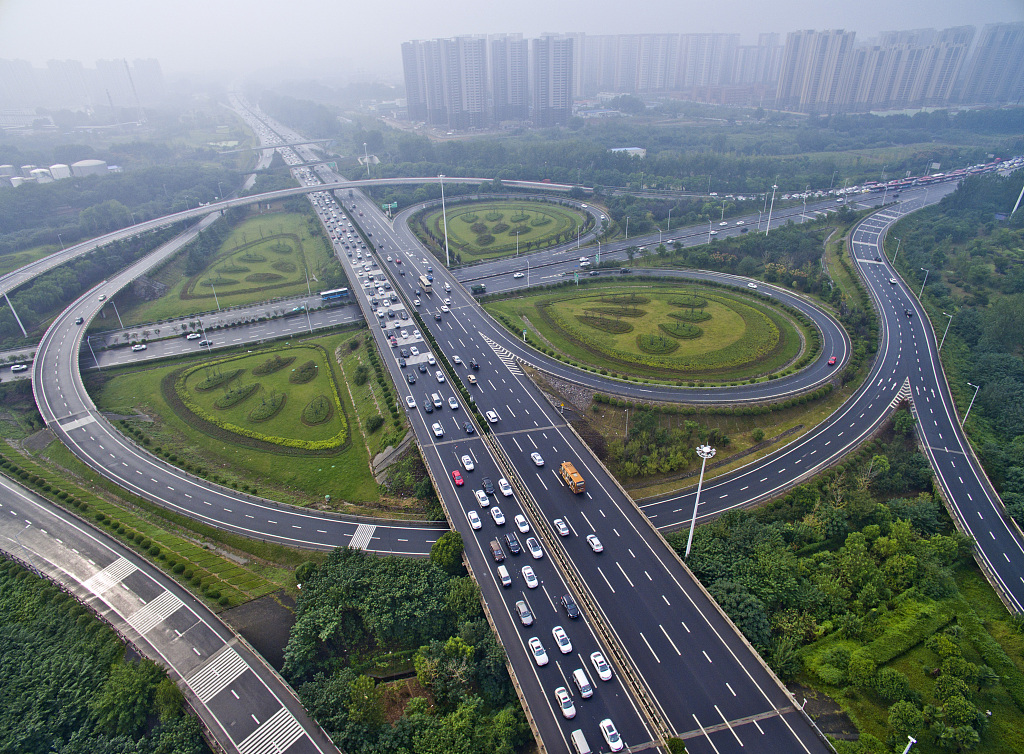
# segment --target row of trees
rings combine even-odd
[[[9,561],[0,561],[0,666],[3,670],[3,681],[0,685],[0,751],[39,754],[209,754],[197,719],[185,714],[182,694],[167,674],[150,660],[127,660],[118,637],[75,601],[48,582],[35,577]]]
[[[462,540],[452,531],[439,538],[428,561],[368,555],[358,550],[336,549],[322,565],[305,564],[295,574],[302,584],[296,618],[285,653],[284,674],[297,689],[302,701],[342,750],[355,754],[404,751],[413,754],[475,754],[482,751],[512,754],[530,741],[530,733],[507,674],[504,653],[483,616],[478,589],[461,566]],[[415,694],[403,708],[400,693],[407,683],[379,683],[364,671],[397,658],[410,658],[418,684],[426,693]],[[396,720],[390,709],[402,712]]]

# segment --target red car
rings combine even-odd
[[[461,474],[459,470],[454,470],[451,472],[453,480],[456,486],[463,486],[464,482]]]
[[[834,356],[829,359],[828,364],[829,366],[833,366],[837,363],[837,358]]]

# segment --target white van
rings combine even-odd
[[[438,393],[432,393],[431,398],[432,402],[435,408],[439,410],[443,408],[443,403],[441,398]]]
[[[579,690],[582,698],[589,698],[594,694],[593,689],[585,672],[581,667],[573,671],[573,679]]]
[[[511,586],[512,582],[510,575],[505,565],[499,565],[497,570],[502,586],[507,588],[507,587]]]
[[[576,754],[592,754],[592,751],[581,729],[578,729],[571,732],[571,740],[575,748]]]

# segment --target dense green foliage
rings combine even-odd
[[[49,582],[37,578],[11,562],[0,562],[0,666],[3,670],[3,681],[0,685],[0,752],[15,754],[59,752],[63,754],[199,754],[207,751],[197,719],[184,714],[183,699],[175,684],[151,660],[133,661],[124,659],[124,649],[113,632]]]
[[[991,176],[971,178],[935,207],[904,219],[893,233],[901,239],[897,263],[908,278],[922,280],[920,268],[931,269],[923,300],[936,326],[943,330],[948,320],[941,312],[954,314],[941,354],[962,414],[975,393],[973,385],[981,386],[966,426],[986,470],[1002,497],[1010,514],[1024,524],[1024,336],[1024,209],[1005,220],[996,216],[1010,213],[1024,183],[1024,172],[1006,178]],[[887,245],[891,253],[895,250],[891,238]]]
[[[478,590],[469,577],[452,575],[432,561],[373,556],[357,550],[338,549],[320,567],[303,566],[304,583],[297,607],[298,615],[286,649],[284,673],[298,690],[304,705],[344,751],[354,754],[405,752],[409,754],[474,754],[485,751],[512,754],[531,738],[505,668],[505,655],[482,615]],[[418,683],[431,692],[433,706],[426,697],[413,697],[393,725],[385,720],[385,701],[391,697],[391,687],[360,674],[360,668],[370,668],[380,660],[401,653],[412,655]]]
[[[944,748],[954,739],[962,752],[983,742],[987,722],[982,710],[994,700],[982,687],[1004,686],[1001,698],[1024,711],[1023,677],[1004,652],[983,629],[968,600],[959,593],[955,571],[970,564],[971,541],[954,530],[938,501],[927,491],[929,480],[925,459],[914,450],[903,422],[904,433],[894,432],[888,442],[874,441],[851,463],[757,511],[735,511],[697,529],[688,564],[735,623],[781,677],[824,686],[834,696],[860,700],[888,714],[888,740],[884,745],[868,734],[851,751],[888,751],[909,733],[918,737],[926,751]],[[685,533],[669,535],[670,543],[681,552],[685,550]],[[905,670],[921,662],[922,675],[908,678]],[[916,659],[908,664],[904,656],[914,650]]]

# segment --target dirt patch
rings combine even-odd
[[[797,684],[791,684],[787,687],[800,704],[806,698],[805,710],[821,730],[825,734],[841,740],[855,741],[859,739],[859,732],[849,717],[838,704],[823,692]]]
[[[295,599],[283,591],[278,591],[221,613],[221,617],[235,630],[241,634],[278,672],[282,671],[284,650],[287,643],[291,627],[295,622]]]
[[[410,700],[415,697],[422,697],[427,699],[430,709],[434,709],[434,699],[430,692],[420,685],[417,678],[413,677],[388,683],[382,685],[383,691],[382,695],[386,719],[389,724],[393,724],[402,717]]]

